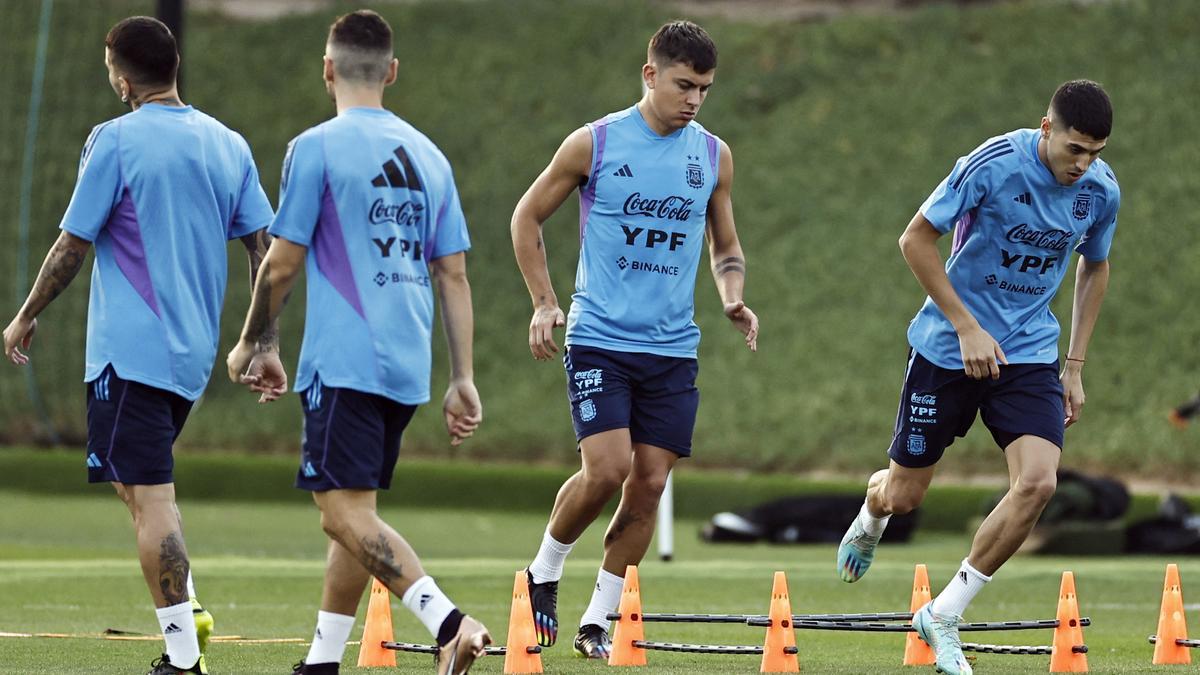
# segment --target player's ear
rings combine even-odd
[[[393,58],[389,64],[387,76],[385,77],[384,86],[390,85],[394,83],[397,77],[398,71],[398,59]]]
[[[323,57],[323,79],[328,84],[332,84],[335,78],[333,60],[327,55]]]
[[[1041,129],[1041,133],[1043,138],[1049,138],[1052,122],[1049,116],[1044,116],[1041,121],[1040,127]]]
[[[642,74],[644,86],[648,89],[654,89],[657,70],[655,65],[651,62],[647,62],[643,67]]]

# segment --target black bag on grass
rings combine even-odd
[[[776,543],[838,543],[863,504],[863,496],[831,495],[805,495],[780,499],[737,512],[717,513],[701,530],[701,538],[711,542],[747,542],[765,541]],[[910,538],[917,524],[917,511],[912,513],[892,515],[881,541],[903,542]]]

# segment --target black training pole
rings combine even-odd
[[[156,0],[156,17],[168,27],[175,37],[180,58],[180,66],[177,78],[177,88],[182,99],[183,95],[183,62],[182,55],[184,51],[184,10],[185,0]]]

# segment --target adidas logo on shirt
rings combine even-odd
[[[633,177],[633,173],[628,165],[629,164],[623,164],[617,171],[613,173],[614,176],[623,177]]]
[[[1013,200],[1022,204],[1028,205],[1032,205],[1032,200],[1030,192],[1025,192],[1025,193],[1015,196]]]
[[[393,152],[396,159],[388,159],[382,166],[382,173],[372,179],[371,184],[376,187],[406,188],[413,191],[422,191],[422,185],[403,146],[397,146]],[[400,162],[400,166],[396,165],[396,160]]]
[[[163,630],[164,634],[173,634],[182,632],[182,630],[179,626],[172,622]]]

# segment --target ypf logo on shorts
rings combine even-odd
[[[573,377],[580,396],[585,396],[590,394],[603,392],[603,371],[599,368],[576,372]]]
[[[592,421],[596,417],[597,413],[595,404],[591,399],[587,399],[580,402],[579,407],[579,414],[581,421],[586,422]]]

